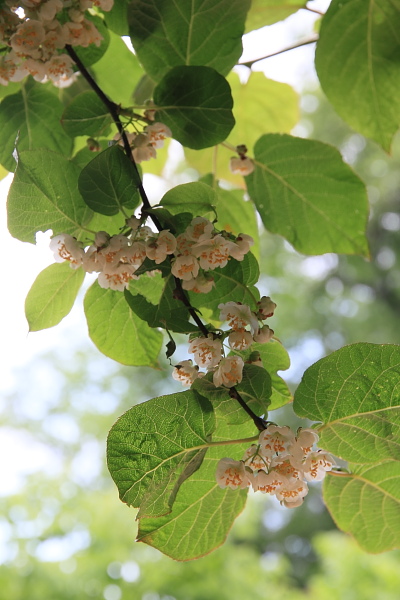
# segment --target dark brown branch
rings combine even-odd
[[[264,431],[267,427],[267,423],[260,417],[255,414],[249,407],[240,395],[236,388],[232,387],[229,391],[230,397],[238,401],[238,402],[246,412],[252,419],[255,425],[259,431]]]
[[[246,66],[251,68],[253,64],[271,57],[273,57],[291,50],[307,45],[317,42],[319,38],[318,35],[316,35],[294,44],[272,53],[256,59],[238,64],[241,66]]]

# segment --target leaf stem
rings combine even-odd
[[[265,420],[255,414],[246,403],[240,395],[236,388],[232,387],[229,391],[230,397],[236,400],[252,419],[255,425],[259,431],[263,431],[267,428],[267,424]]]
[[[307,45],[314,43],[318,41],[319,37],[317,34],[306,39],[286,47],[275,52],[271,53],[259,58],[253,59],[255,60],[239,63],[240,66],[246,66],[249,68],[251,68],[253,64],[271,57],[273,57],[291,50]]]

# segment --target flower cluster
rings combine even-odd
[[[259,436],[258,444],[251,445],[246,451],[241,461],[237,461],[230,458],[224,458],[219,461],[216,473],[216,481],[221,488],[240,489],[245,489],[250,486],[256,491],[273,495],[277,497],[281,504],[289,508],[294,508],[301,505],[308,492],[307,482],[320,481],[324,478],[327,471],[331,471],[336,464],[332,456],[322,450],[313,450],[313,446],[318,442],[319,437],[315,430],[309,429],[300,429],[296,436],[289,427],[281,427],[274,425],[269,425]]]
[[[163,147],[164,141],[167,138],[172,137],[171,130],[164,124],[160,122],[155,122],[145,127],[142,133],[132,132],[126,132],[126,136],[132,150],[133,157],[136,163],[140,163],[156,157],[156,149]],[[114,136],[114,140],[118,142],[119,145],[123,146],[123,141],[120,134],[118,133]]]
[[[142,265],[146,258],[155,263],[154,270],[170,256],[172,266],[171,271],[174,276],[182,280],[183,288],[194,292],[203,293],[209,292],[213,285],[213,279],[206,272],[220,266],[224,266],[231,256],[241,261],[253,242],[249,235],[240,234],[237,238],[228,234],[216,232],[212,223],[201,217],[194,218],[184,233],[176,237],[166,229],[156,233],[134,216],[125,221],[130,233],[111,236],[102,231],[96,233],[94,243],[85,249],[84,245],[68,234],[61,234],[52,238],[50,247],[57,262],[69,261],[72,268],[82,267],[88,273],[99,272],[98,282],[101,287],[122,291],[129,285],[129,281],[138,277],[134,274]]]
[[[73,74],[73,62],[69,55],[63,51],[65,45],[88,47],[91,43],[99,46],[103,38],[92,21],[86,17],[86,11],[94,6],[106,11],[111,10],[114,0],[6,0],[0,11],[0,43],[9,50],[0,60],[0,84],[7,85],[9,81],[19,81],[30,74],[39,82],[50,80],[55,84],[61,86],[70,84]],[[19,18],[22,10],[26,18]]]
[[[209,372],[213,372],[213,382],[216,387],[223,386],[230,388],[238,384],[242,379],[244,360],[239,356],[232,356],[224,357],[222,341],[223,336],[227,337],[229,345],[232,350],[247,350],[254,342],[266,343],[273,337],[274,331],[261,322],[273,315],[276,305],[270,298],[264,296],[257,304],[257,312],[251,311],[249,306],[236,301],[219,304],[221,322],[226,320],[231,330],[220,334],[209,333],[208,337],[201,336],[191,340],[189,346],[189,353],[194,355],[195,366],[190,359],[183,361],[175,367],[173,374],[174,379],[180,381],[185,385],[191,385],[195,379],[206,374],[198,369],[203,367]],[[249,326],[250,332],[245,328]]]

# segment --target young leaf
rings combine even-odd
[[[190,183],[182,184],[175,187],[168,191],[163,197],[160,202],[161,205],[169,210],[173,215],[184,212],[190,212],[194,217],[201,216],[208,218],[215,216],[214,207],[217,201],[217,194],[212,188],[205,184],[200,182],[192,182]]]
[[[277,22],[283,20],[306,5],[306,0],[253,0],[246,22],[246,32],[248,32]]]
[[[180,487],[170,514],[162,517],[140,519],[137,539],[150,545],[176,560],[189,560],[203,556],[221,545],[225,540],[234,520],[243,509],[247,498],[247,490],[238,490],[222,489],[217,485],[215,477],[216,469],[219,460],[227,455],[238,460],[242,458],[244,452],[251,442],[244,444],[214,446],[208,450],[200,468],[188,479]],[[246,437],[256,434],[253,423],[248,421],[237,425],[228,424],[219,418],[213,440],[218,442]]]
[[[70,312],[85,276],[83,269],[71,269],[69,262],[53,264],[43,270],[36,278],[26,298],[25,305],[25,313],[29,326],[29,332],[37,331],[55,326]]]
[[[156,81],[160,80],[170,68],[179,65],[201,65],[211,67],[225,76],[238,61],[242,52],[242,38],[246,15],[250,5],[250,0],[186,0],[171,3],[167,0],[132,0],[129,5],[128,15],[131,40],[138,57],[148,74]]]
[[[254,172],[245,178],[250,196],[254,202],[267,229],[284,237],[300,252],[307,254],[318,254],[333,252],[368,256],[368,248],[365,233],[368,215],[368,204],[365,186],[348,165],[344,163],[339,153],[335,148],[317,141],[297,138],[286,135],[277,135],[272,134],[262,136],[257,142],[254,149],[256,168]]]
[[[344,531],[353,535],[359,544],[365,551],[374,553],[386,551],[400,547],[400,462],[396,460],[388,460],[379,464],[371,465],[356,466],[351,474],[343,474],[336,476],[328,473],[323,486],[324,499],[338,527]]]
[[[78,180],[78,186],[84,200],[89,207],[96,212],[109,216],[116,215],[125,206],[132,211],[140,202],[137,186],[139,179],[138,173],[131,162],[126,156],[122,148],[115,144],[99,154],[82,170]]]
[[[66,108],[63,113],[61,121],[66,132],[72,137],[84,135],[92,136],[105,135],[112,120],[110,115],[105,105],[93,91],[85,91],[76,96]]]
[[[186,391],[156,398],[133,407],[118,419],[108,435],[107,452],[108,467],[119,491],[120,499],[130,506],[140,507],[139,517],[161,516],[170,512],[178,490],[184,479],[200,467],[215,427],[215,420],[212,405],[194,391]]]
[[[60,155],[46,150],[35,150],[20,152],[17,169],[8,196],[8,224],[11,235],[22,241],[35,243],[35,232],[53,229],[53,234],[66,233],[76,237],[82,232],[83,227],[91,217],[91,212],[83,201],[78,189],[77,182],[80,171],[73,163]]]
[[[87,291],[84,302],[84,308],[89,330],[89,336],[100,351],[107,356],[125,365],[158,367],[157,359],[162,345],[162,333],[151,328],[131,311],[122,292],[106,289],[102,289],[96,281]]]
[[[322,422],[322,426],[319,430],[321,447],[344,459],[353,463],[372,463],[400,456],[400,401],[399,396],[400,364],[400,346],[392,345],[377,345],[366,343],[358,343],[343,348],[322,359],[307,369],[296,391],[294,401],[294,410],[299,416]]]
[[[60,125],[60,120],[63,108],[57,97],[46,89],[39,82],[32,84],[24,84],[19,92],[6,97],[0,104],[0,130],[2,134],[2,143],[0,147],[0,162],[8,170],[13,172],[16,168],[16,163],[13,154],[16,144],[19,152],[29,150],[44,148],[69,156],[72,149],[72,141]]]
[[[154,90],[154,101],[157,107],[156,119],[170,127],[174,138],[189,148],[199,149],[215,145],[225,140],[235,123],[232,111],[233,102],[229,85],[225,78],[212,68],[203,66],[179,66],[171,69],[166,74]]]
[[[364,135],[373,139],[387,151],[390,150],[391,140],[400,125],[400,98],[398,92],[400,84],[400,73],[398,57],[400,50],[398,31],[400,27],[400,0],[333,0],[322,22],[316,54],[316,68],[322,88],[337,112],[352,127]]]

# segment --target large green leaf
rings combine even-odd
[[[289,133],[298,121],[299,117],[298,97],[295,91],[289,85],[266,78],[263,73],[252,72],[246,84],[242,84],[237,74],[232,71],[227,78],[230,85],[234,103],[233,112],[236,124],[226,140],[234,146],[245,144],[251,153],[251,149],[261,133]],[[198,152],[185,148],[185,155],[189,163],[202,174],[208,173],[212,169],[216,178],[227,180],[243,188],[243,176],[232,174],[229,168],[229,160],[233,152],[223,147],[217,147]]]
[[[368,204],[365,186],[348,165],[344,163],[338,151],[329,145],[315,141],[292,137],[288,135],[271,135],[263,135],[256,144],[254,149],[256,170],[246,178],[248,190],[267,229],[284,237],[299,251],[308,254],[320,254],[328,252],[368,255],[368,248],[365,233],[368,215]]]
[[[306,417],[323,424],[319,430],[321,447],[352,463],[372,463],[392,458],[400,459],[400,346],[357,343],[343,348],[322,359],[307,369],[295,393],[294,410],[299,416]]]
[[[10,171],[15,171],[16,164],[13,153],[16,144],[19,151],[45,148],[69,156],[72,149],[72,141],[60,125],[60,120],[63,108],[61,103],[54,94],[45,89],[38,83],[22,85],[21,90],[17,93],[6,97],[0,104],[0,129],[2,136],[2,143],[0,147],[0,161],[3,166]]]
[[[377,141],[385,150],[389,151],[392,138],[400,125],[400,97],[398,93],[400,85],[400,39],[398,33],[400,26],[400,0],[333,0],[322,22],[316,56],[316,66],[321,85],[328,98],[340,116],[359,132]]]
[[[351,474],[333,475],[329,473],[325,479],[323,490],[324,499],[338,527],[354,536],[362,548],[368,552],[376,553],[386,551],[400,547],[400,461],[389,460],[388,461],[373,465],[357,466]]]
[[[92,213],[85,204],[79,192],[77,182],[80,171],[73,163],[60,155],[46,150],[32,150],[19,153],[18,166],[8,196],[8,224],[11,235],[22,241],[34,243],[36,232],[41,231],[53,230],[53,234],[66,233],[76,237],[81,233]]]
[[[161,205],[169,210],[173,215],[184,212],[190,212],[194,217],[201,216],[209,218],[215,216],[213,209],[218,199],[216,192],[209,186],[201,182],[192,182],[176,186],[167,192],[160,201]]]
[[[113,5],[110,11],[104,12],[104,18],[107,25],[110,30],[114,32],[120,36],[125,36],[129,35],[129,29],[127,15],[127,11],[130,0],[117,0]]]
[[[95,137],[101,135],[105,135],[107,132],[112,119],[105,105],[93,91],[85,91],[76,96],[66,108],[63,113],[61,122],[66,132],[72,137],[86,135]]]
[[[235,122],[232,112],[233,102],[229,85],[225,78],[212,68],[203,66],[178,66],[167,72],[154,91],[154,101],[157,107],[156,119],[168,125],[172,131],[173,137],[187,147],[197,149],[209,147],[224,141],[233,127]]]
[[[133,105],[133,93],[135,88],[143,74],[142,70],[135,55],[129,50],[119,35],[110,33],[110,43],[107,51],[101,59],[92,66],[91,71],[93,71],[97,83],[107,96],[117,103],[125,107]],[[117,3],[113,7],[122,6],[123,0],[119,0],[121,4]]]
[[[159,518],[141,518],[137,539],[155,547],[167,555],[177,560],[188,560],[201,557],[216,548],[224,542],[236,516],[244,509],[248,490],[240,490],[220,489],[216,482],[215,474],[218,461],[227,455],[235,459],[241,459],[244,451],[250,444],[239,444],[215,446],[209,449],[200,468],[180,487],[170,514]],[[213,438],[214,443],[247,437],[257,434],[253,423],[248,421],[239,425],[227,424],[224,419],[219,419]]]
[[[137,188],[138,174],[133,164],[126,156],[122,148],[117,145],[108,148],[96,156],[82,171],[78,180],[78,186],[84,200],[89,207],[96,212],[109,216],[115,215],[122,210],[125,205],[131,211],[139,205],[140,199]]]
[[[246,22],[246,31],[250,31],[283,20],[306,5],[306,0],[252,0],[252,4]]]
[[[122,292],[106,289],[102,289],[96,281],[87,291],[84,302],[84,306],[90,337],[100,351],[107,356],[125,365],[158,367],[157,359],[162,345],[162,333],[151,328],[131,311]]]
[[[128,13],[131,39],[138,57],[148,74],[155,80],[160,80],[170,68],[179,65],[202,65],[212,67],[225,76],[237,62],[242,52],[242,38],[246,15],[250,5],[250,0],[181,0],[175,3],[168,0],[132,0],[129,6]]]
[[[225,267],[221,269],[217,269],[211,272],[213,278],[215,283],[213,290],[206,294],[198,294],[191,292],[189,294],[192,306],[200,309],[206,308],[212,311],[214,318],[219,319],[219,313],[218,304],[231,301],[246,303],[255,309],[255,297],[257,301],[258,290],[252,286],[258,281],[259,275],[259,269],[257,261],[251,253],[248,253],[241,262],[231,259]]]
[[[160,516],[169,513],[179,488],[183,481],[199,467],[203,459],[215,427],[215,418],[211,403],[193,391],[186,391],[153,399],[133,407],[118,419],[108,435],[107,452],[108,468],[118,488],[121,500],[131,506],[140,507],[139,517]]]
[[[66,261],[65,263],[53,264],[43,270],[36,278],[26,298],[25,305],[25,312],[29,327],[30,332],[37,331],[55,326],[70,312],[83,281],[85,274],[82,268],[76,269],[71,269],[70,264]]]

